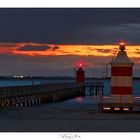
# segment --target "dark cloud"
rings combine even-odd
[[[62,53],[63,54],[67,54],[65,55],[70,54],[72,53],[67,51],[61,50],[58,51]]]
[[[74,51],[77,53],[82,52],[80,51]]]
[[[133,53],[140,54],[140,50],[139,52],[135,52]]]
[[[15,43],[0,43],[0,47],[17,47],[17,44]]]
[[[70,54],[70,52],[65,51],[61,51],[61,53],[68,54]]]
[[[51,49],[51,47],[49,46],[24,46],[17,49],[19,51],[45,51]]]
[[[0,25],[0,42],[36,42],[56,44],[112,44],[117,42],[121,39],[124,39],[131,43],[140,43],[139,37],[140,33],[140,17],[139,19],[140,12],[140,8],[99,8],[43,8],[25,9],[13,8],[9,9],[5,8],[0,8],[0,17],[1,21]]]
[[[96,49],[96,51],[104,53],[108,53],[112,50],[108,49]]]
[[[54,51],[59,49],[59,46],[56,46],[52,47],[52,50]]]
[[[135,49],[137,50],[133,53],[140,54],[140,49],[138,48]]]

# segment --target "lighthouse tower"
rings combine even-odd
[[[78,70],[76,72],[76,82],[79,83],[84,83],[85,81],[85,72],[82,67],[82,64],[80,64]]]
[[[112,60],[111,65],[111,94],[112,96],[116,96],[120,97],[119,100],[119,101],[126,98],[127,97],[133,96],[132,95],[132,68],[134,63],[130,61],[125,50],[125,45],[124,43],[120,43],[120,47],[119,48],[120,50],[115,58]]]

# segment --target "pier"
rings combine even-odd
[[[103,92],[104,84],[103,82],[96,81],[98,82],[89,82],[85,83],[85,90],[89,91],[88,92],[87,94],[85,91],[85,94],[91,96],[89,95],[99,96],[97,95],[102,96],[104,91]]]
[[[33,106],[34,106],[46,103],[51,103],[61,101],[79,96],[84,96],[85,94],[85,89],[88,88],[89,88],[90,95],[92,95],[94,91],[96,95],[97,95],[102,92],[103,95],[103,82],[93,82],[89,83],[59,83],[34,85],[26,86],[18,86],[0,87],[0,108],[11,107]]]
[[[6,87],[0,87],[0,107],[17,106],[33,106],[41,104],[46,103],[54,102],[63,100],[78,96],[80,96],[84,95],[84,88],[83,84],[67,83],[61,83],[59,84],[44,84],[38,85],[24,86]]]

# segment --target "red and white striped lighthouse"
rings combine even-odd
[[[84,83],[85,81],[85,73],[82,67],[82,64],[79,64],[79,67],[77,71],[76,72],[76,82],[79,83]]]
[[[120,47],[119,48],[120,50],[115,58],[112,60],[111,65],[111,94],[114,95],[118,95],[122,96],[121,95],[125,97],[127,96],[131,96],[132,94],[132,71],[133,65],[134,63],[130,61],[125,50],[125,45],[124,43],[120,43]]]

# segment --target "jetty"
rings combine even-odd
[[[0,87],[0,108],[9,107],[15,107],[30,106],[34,106],[46,103],[51,103],[55,102],[62,101],[79,96],[84,96],[85,94],[85,89],[90,87],[91,89],[95,89],[97,95],[99,92],[103,92],[103,82],[92,82],[90,83],[60,83],[42,84],[37,85],[21,86],[14,86],[4,87]],[[91,93],[89,94],[92,94],[92,90],[90,90]]]

